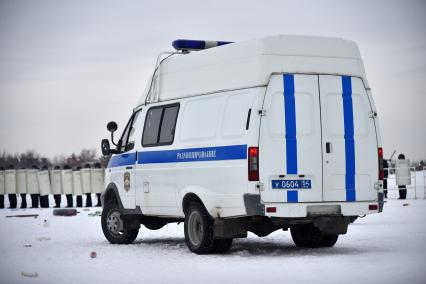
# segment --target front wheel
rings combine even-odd
[[[139,228],[130,228],[127,223],[124,219],[122,214],[116,202],[110,201],[105,205],[103,209],[101,218],[102,228],[104,234],[106,238],[110,243],[117,244],[129,244],[133,242],[136,238],[139,232]]]

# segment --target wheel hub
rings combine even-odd
[[[107,220],[107,227],[110,232],[115,235],[119,235],[122,234],[124,225],[124,223],[120,213],[117,211],[113,211],[108,215]]]
[[[188,227],[189,238],[191,242],[192,243],[196,246],[197,246],[201,243],[203,236],[203,229],[202,218],[201,216],[198,212],[194,211],[190,214],[189,218]]]

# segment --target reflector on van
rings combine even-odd
[[[382,148],[378,148],[378,155],[379,171],[379,180],[384,180],[384,175],[383,158],[383,150]]]

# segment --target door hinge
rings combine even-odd
[[[264,109],[260,109],[258,112],[259,115],[261,116],[265,116],[266,114],[266,110]]]
[[[264,184],[260,182],[256,184],[256,189],[258,189],[260,191],[264,191]]]
[[[377,116],[377,112],[375,111],[370,111],[369,114],[369,118],[376,118]]]

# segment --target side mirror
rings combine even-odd
[[[111,151],[110,146],[108,139],[103,139],[101,142],[101,150],[103,155],[106,156],[110,155]]]
[[[114,132],[117,130],[118,126],[116,122],[112,121],[110,121],[107,125],[107,130],[110,131],[111,135],[111,140],[112,144],[118,147],[118,143],[117,145],[114,141]],[[113,153],[113,151],[111,150],[108,152]]]
[[[118,127],[116,122],[112,121],[110,121],[107,125],[107,130],[111,132],[111,134],[116,131]]]

